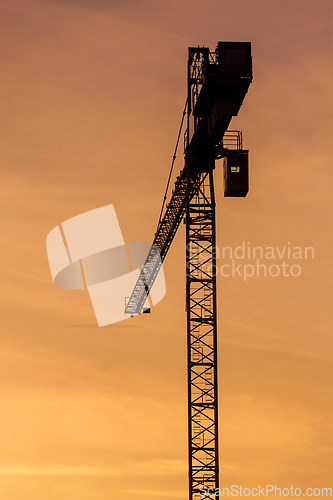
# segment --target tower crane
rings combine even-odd
[[[189,494],[189,500],[201,500],[203,491],[209,492],[209,497],[219,486],[218,417],[217,330],[216,242],[215,202],[213,174],[216,159],[223,159],[224,197],[245,197],[249,191],[248,150],[242,149],[242,132],[228,130],[232,117],[237,115],[252,81],[251,42],[218,42],[215,52],[206,47],[188,47],[187,98],[176,146],[177,150],[185,115],[188,119],[184,137],[184,166],[176,180],[170,202],[165,206],[165,194],[159,220],[153,243],[132,293],[126,303],[125,312],[130,315],[141,313],[147,298],[182,220],[186,222],[186,290],[187,336]],[[171,177],[171,168],[167,188]],[[172,166],[176,156],[175,150]]]

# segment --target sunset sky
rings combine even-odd
[[[185,226],[180,227],[164,265],[167,292],[165,298],[148,314],[98,329],[87,290],[65,290],[53,286],[46,253],[45,236],[61,222],[92,209],[113,203],[126,241],[151,241],[154,235],[185,100],[188,46],[205,45],[214,51],[217,41],[251,41],[254,78],[238,117],[233,118],[231,129],[243,130],[244,148],[250,149],[250,192],[245,199],[223,198],[221,161],[216,163],[217,247],[245,247],[314,248],[314,257],[284,260],[302,269],[299,277],[218,277],[219,396],[220,400],[220,481],[223,486],[240,485],[247,487],[270,484],[282,487],[332,487],[332,317],[330,310],[332,295],[332,38],[333,0],[1,0],[1,217],[2,221],[0,371],[0,500],[112,500],[118,498],[187,500],[187,414],[185,282]],[[283,259],[262,259],[262,265],[281,265]],[[183,166],[181,148],[175,166],[175,176]],[[219,266],[232,263],[221,255]],[[253,264],[254,259],[244,259],[239,264]]]

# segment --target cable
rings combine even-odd
[[[186,100],[184,108],[180,127],[177,139],[173,157],[169,175],[165,192],[162,205],[158,222],[157,229],[155,235],[158,232],[162,218],[162,216],[165,204],[167,197],[168,190],[174,165],[175,160],[180,138],[184,120],[186,113],[187,105],[188,101]]]

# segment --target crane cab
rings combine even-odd
[[[224,194],[225,197],[244,197],[247,195],[249,188],[249,177],[248,154],[248,150],[229,150],[226,155],[223,161]]]

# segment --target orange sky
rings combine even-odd
[[[299,261],[302,271],[300,277],[218,278],[220,417],[220,478],[223,486],[271,484],[283,487],[332,487],[332,435],[329,422],[332,405],[332,321],[329,309],[332,282],[330,214],[332,155],[332,0],[221,0],[217,1],[129,0],[1,0],[1,55],[2,273],[1,301],[0,500],[110,500],[127,496],[133,499],[187,499],[187,444],[185,276],[185,233],[182,225],[165,262],[167,297],[150,314],[98,329],[87,291],[61,290],[52,284],[45,247],[46,234],[56,225],[80,213],[113,203],[126,241],[151,241],[154,234],[185,99],[187,46],[200,44],[214,48],[218,40],[252,41],[254,79],[239,116],[232,121],[232,129],[243,129],[245,147],[250,149],[251,183],[247,199],[223,198],[221,164],[215,169],[218,246],[238,247],[244,241],[252,246],[314,246],[315,258]],[[182,168],[181,153],[174,169]]]

